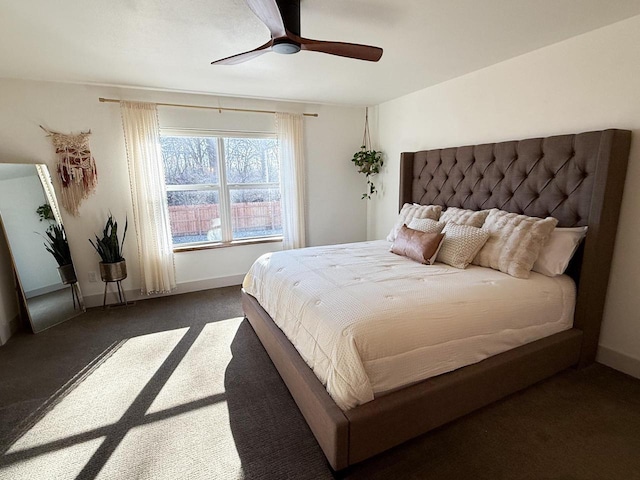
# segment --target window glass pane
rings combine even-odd
[[[279,183],[279,164],[277,152],[277,141],[273,138],[225,138],[224,141],[227,184],[260,183]]]
[[[161,136],[162,153],[165,171],[166,185],[207,184],[217,184],[219,180],[217,160],[218,156],[217,145],[217,137],[205,137]]]
[[[280,204],[280,191],[276,188],[269,189],[230,189],[233,238],[238,239],[282,235],[282,226]]]
[[[215,191],[177,191],[167,192],[171,228],[174,245],[198,242],[218,242],[222,240],[219,204],[219,192]]]

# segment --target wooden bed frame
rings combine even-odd
[[[436,204],[477,210],[495,208],[540,217],[553,216],[559,219],[558,227],[589,226],[587,238],[575,256],[568,272],[577,283],[577,300],[573,328],[497,355],[475,364],[408,386],[347,411],[339,409],[323,386],[286,337],[256,300],[244,291],[242,295],[244,312],[287,386],[333,469],[338,470],[361,461],[551,376],[571,366],[586,366],[595,359],[632,133],[623,129],[601,131],[464,147],[405,153],[401,156],[400,207],[405,203]]]

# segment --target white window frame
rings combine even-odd
[[[178,128],[160,128],[160,137],[213,137],[217,139],[217,146],[218,152],[217,159],[219,178],[219,184],[208,183],[204,184],[172,185],[165,184],[166,191],[197,191],[208,190],[217,191],[219,195],[219,206],[221,225],[221,232],[222,240],[218,242],[204,241],[173,245],[174,250],[188,250],[201,247],[240,244],[277,241],[282,241],[282,235],[270,235],[258,237],[252,237],[245,239],[233,239],[233,229],[232,224],[230,190],[233,189],[276,188],[280,189],[280,181],[267,183],[227,183],[226,160],[224,148],[224,138],[232,138],[277,139],[277,134],[273,132],[258,132]]]

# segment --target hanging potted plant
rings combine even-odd
[[[59,266],[58,271],[63,284],[72,284],[77,282],[77,277],[75,272],[65,231],[63,225],[53,224],[46,229],[45,246],[46,250],[52,254]]]
[[[41,222],[45,220],[50,221],[55,221],[55,219],[52,208],[48,203],[45,203],[37,208],[36,211],[39,217]]]
[[[365,127],[363,138],[363,144],[360,150],[354,154],[352,161],[358,168],[359,173],[365,174],[367,181],[367,191],[362,195],[361,199],[371,199],[371,196],[378,191],[370,178],[379,173],[381,168],[384,164],[382,157],[382,152],[371,149],[371,144],[368,120],[368,108],[366,108]]]
[[[118,234],[118,225],[110,213],[104,229],[102,239],[95,235],[95,244],[91,239],[89,240],[101,259],[99,266],[101,277],[104,282],[115,282],[123,280],[127,277],[126,261],[122,255],[122,247],[124,243],[128,226],[128,221],[126,221],[122,238],[122,242],[119,241]]]

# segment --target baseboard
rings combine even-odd
[[[597,354],[596,361],[627,374],[640,379],[640,359],[635,358],[603,346],[599,346]]]
[[[128,301],[135,301],[159,297],[186,293],[216,288],[220,288],[229,286],[240,285],[244,278],[245,274],[238,274],[225,277],[192,281],[178,284],[176,289],[170,293],[153,295],[142,295],[139,290],[126,290],[125,293]],[[84,301],[87,308],[102,306],[103,300],[103,293],[84,296]],[[107,299],[107,303],[113,303],[115,300],[115,287],[110,286]]]
[[[65,285],[60,282],[58,283],[40,288],[32,290],[28,292],[25,292],[25,297],[28,299],[38,296],[50,293],[67,288],[67,285]]]

